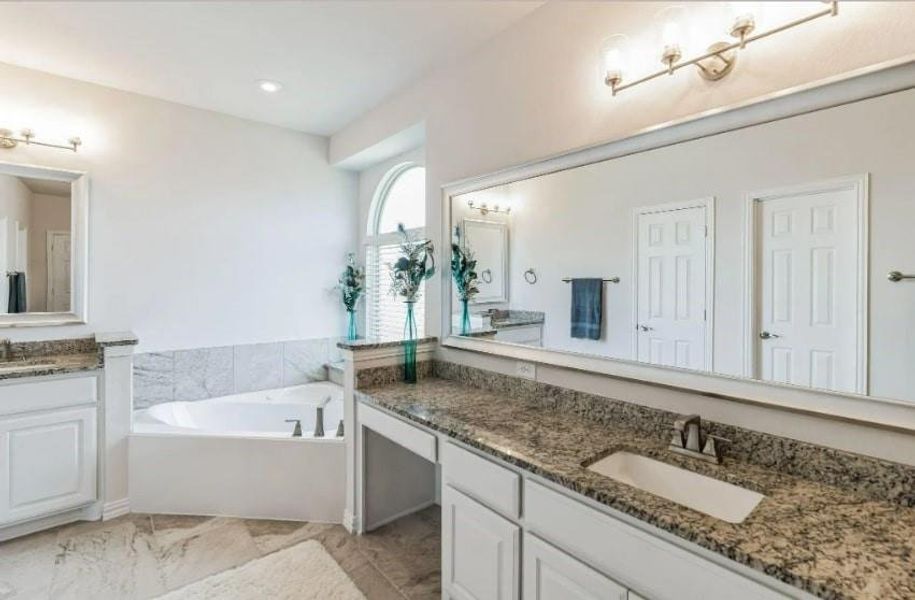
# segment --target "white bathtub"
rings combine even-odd
[[[163,403],[135,413],[134,431],[140,433],[189,433],[205,435],[235,435],[269,437],[290,437],[295,425],[285,421],[295,419],[300,420],[303,437],[314,437],[317,407],[323,407],[323,419],[324,437],[334,437],[339,423],[343,418],[343,387],[329,382],[317,382],[292,387],[248,393],[196,401]]]
[[[341,521],[344,507],[345,465],[344,439],[336,436],[337,426],[343,418],[343,387],[327,382],[317,382],[298,386],[189,402],[169,402],[135,412],[133,430],[129,439],[129,491],[131,511],[144,512],[265,518],[336,523]],[[324,436],[314,437],[317,406],[324,408]],[[287,418],[301,420],[302,437],[292,437],[294,423],[286,423]]]

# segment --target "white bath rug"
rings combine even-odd
[[[218,573],[162,596],[159,600],[307,600],[365,600],[364,596],[341,568],[318,541],[310,540],[254,560],[234,569]]]

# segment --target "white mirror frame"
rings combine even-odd
[[[701,138],[830,108],[904,90],[915,88],[915,54],[904,58],[781,92],[743,103],[714,110],[652,127],[627,137],[501,170],[493,173],[449,183],[442,187],[443,239],[450,239],[452,199],[456,196]],[[864,423],[907,433],[915,433],[915,403],[894,399],[824,391],[786,384],[778,384],[719,374],[650,365],[629,360],[499,342],[479,337],[464,337],[451,334],[452,289],[449,278],[444,280],[442,294],[442,346],[593,373],[704,394],[744,403],[778,407],[797,412]]]
[[[509,288],[508,275],[509,259],[508,255],[509,249],[508,237],[509,233],[507,224],[501,222],[478,219],[464,218],[462,222],[463,232],[462,239],[462,243],[466,245],[467,233],[468,225],[496,230],[500,234],[502,250],[501,279],[501,289],[494,293],[489,295],[484,295],[480,293],[471,300],[471,304],[475,305],[505,303],[509,302]]]
[[[88,249],[89,187],[88,175],[84,172],[58,169],[39,166],[0,162],[0,173],[8,175],[68,182],[71,184],[71,311],[65,312],[6,313],[0,315],[0,328],[36,326],[50,326],[84,324],[88,321]]]

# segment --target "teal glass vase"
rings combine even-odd
[[[469,300],[465,298],[466,299],[461,299],[461,304],[462,308],[460,334],[463,335],[469,335],[471,332],[471,324],[469,306]]]
[[[406,301],[406,317],[404,329],[404,362],[403,367],[405,383],[417,383],[417,374],[416,355],[418,341],[417,339],[418,335],[415,314],[415,301]]]
[[[356,314],[356,310],[347,310],[348,323],[347,334],[346,340],[351,341],[358,339],[358,331]]]

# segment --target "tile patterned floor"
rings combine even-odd
[[[307,539],[318,539],[370,600],[422,600],[440,597],[440,508],[432,507],[362,536],[351,536],[339,525],[225,518],[134,514],[105,522],[81,522],[0,543],[0,600],[66,599],[83,600],[119,600],[153,598],[168,591]]]

